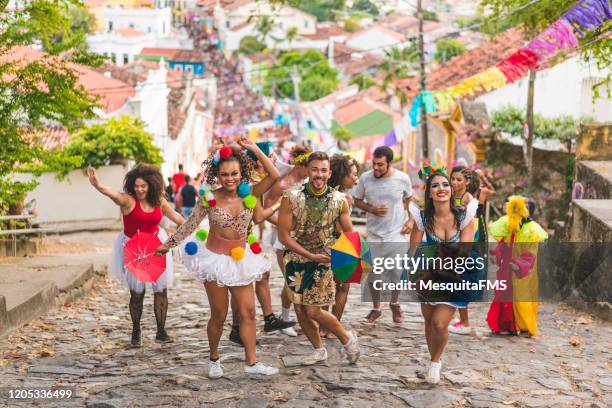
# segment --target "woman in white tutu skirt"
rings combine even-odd
[[[279,370],[256,361],[256,331],[253,281],[260,280],[265,273],[271,269],[271,264],[263,255],[258,243],[247,242],[248,229],[251,221],[258,223],[263,221],[264,214],[261,205],[256,203],[262,194],[269,190],[280,174],[270,159],[250,140],[242,138],[235,147],[224,146],[204,163],[208,186],[221,185],[214,192],[206,191],[205,196],[198,200],[191,216],[157,251],[163,255],[186,239],[180,250],[188,272],[197,279],[203,281],[209,301],[211,316],[206,327],[210,350],[209,378],[220,378],[223,374],[219,358],[219,344],[228,310],[229,292],[237,300],[240,319],[240,335],[245,348],[245,373],[250,374],[274,375]],[[263,165],[267,176],[250,190],[250,162],[240,147],[254,153]],[[210,232],[201,229],[196,232],[202,220],[209,215]]]
[[[110,198],[120,207],[123,219],[124,229],[116,238],[113,247],[113,255],[110,265],[110,278],[122,281],[130,291],[130,297],[129,308],[133,326],[132,331],[131,343],[132,347],[141,347],[141,335],[140,322],[142,314],[146,284],[135,277],[126,269],[124,261],[124,247],[128,240],[139,231],[157,234],[161,242],[168,238],[165,231],[159,227],[163,215],[180,225],[184,222],[182,216],[173,210],[169,203],[163,197],[163,178],[158,168],[147,164],[139,164],[126,174],[124,181],[124,192],[116,192],[109,187],[100,183],[94,168],[88,168],[89,181],[98,191]],[[166,262],[166,270],[151,286],[154,293],[154,312],[157,324],[156,342],[170,342],[171,340],[165,329],[165,323],[168,305],[167,294],[167,288],[172,285],[173,275],[172,255],[168,252]]]

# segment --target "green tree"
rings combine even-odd
[[[266,73],[266,84],[264,88],[264,93],[271,95],[275,85],[277,96],[281,98],[295,98],[293,82],[292,83],[291,74],[294,66],[296,67],[300,78],[299,90],[301,100],[307,101],[315,100],[327,95],[332,92],[337,88],[339,82],[337,78],[338,72],[330,66],[326,56],[316,50],[309,50],[302,53],[295,51],[286,52],[278,59],[277,59],[271,69]]]
[[[358,19],[352,17],[345,20],[344,21],[344,29],[348,32],[354,32],[359,31],[360,27]]]
[[[348,85],[352,85],[356,84],[359,88],[360,91],[369,88],[374,85],[376,84],[376,82],[372,77],[371,75],[366,72],[365,72],[351,78]]]
[[[238,52],[245,55],[251,55],[260,53],[266,49],[266,45],[260,41],[254,36],[244,36],[240,41]]]
[[[439,21],[437,13],[435,11],[427,10],[423,10],[422,12],[423,18],[424,20],[429,21],[435,21],[435,22]]]
[[[113,118],[103,124],[96,124],[83,128],[74,135],[62,153],[68,157],[82,157],[81,168],[89,166],[100,167],[106,165],[120,162],[126,159],[160,165],[163,161],[159,148],[154,145],[152,135],[144,129],[144,123],[140,120],[128,115],[117,118]]]
[[[289,44],[289,48],[291,48],[292,42],[296,40],[299,36],[299,31],[297,27],[291,27],[287,30],[286,35],[286,40],[287,40]]]
[[[398,87],[394,85],[396,81],[407,78],[412,77],[413,66],[418,63],[418,53],[413,43],[410,47],[401,48],[397,47],[385,51],[385,58],[378,68],[383,76],[383,81],[380,88],[382,91],[391,93],[399,99],[400,103],[400,108],[402,112],[408,101],[405,93]]]
[[[379,11],[376,5],[370,0],[357,0],[353,2],[353,6],[352,8],[353,10],[357,10],[365,12],[375,17],[379,15]]]
[[[439,40],[436,44],[436,52],[434,58],[437,61],[441,63],[445,63],[455,56],[463,54],[466,50],[465,46],[460,40],[452,39],[443,39]]]
[[[334,133],[334,136],[337,140],[348,141],[352,139],[355,135],[352,131],[347,128],[343,127],[339,127]]]
[[[0,150],[0,211],[4,211],[11,205],[19,203],[27,192],[36,187],[36,182],[26,183],[16,183],[9,176],[21,167],[43,160],[47,157],[36,135],[38,129],[42,129],[49,121],[74,129],[86,119],[94,117],[95,100],[78,83],[79,77],[68,64],[83,57],[74,51],[78,43],[70,36],[66,36],[59,43],[54,41],[54,33],[70,31],[71,20],[65,17],[70,4],[68,0],[34,0],[23,4],[23,8],[9,13],[0,13],[0,139],[2,143]],[[24,46],[41,43],[51,54],[63,53],[62,59],[46,54],[39,57],[31,57],[33,51],[28,51]]]
[[[269,15],[264,15],[259,17],[255,25],[255,29],[259,35],[259,39],[262,43],[267,44],[266,41],[274,28],[275,22]]]
[[[346,8],[346,0],[324,0],[294,1],[290,1],[280,0],[280,2],[291,4],[300,9],[317,17],[317,21],[335,21],[342,13]]]

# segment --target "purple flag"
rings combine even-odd
[[[397,144],[397,139],[395,131],[395,129],[392,129],[390,132],[385,135],[383,143],[385,146],[390,147],[396,144]]]

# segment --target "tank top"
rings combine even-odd
[[[156,233],[158,230],[158,226],[162,218],[162,211],[160,206],[156,206],[151,212],[145,212],[142,208],[139,201],[136,198],[134,208],[128,215],[123,215],[124,233],[126,236],[131,237],[136,234],[137,231],[152,233]]]

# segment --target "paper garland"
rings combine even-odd
[[[489,91],[500,88],[521,78],[530,70],[537,70],[542,63],[561,50],[575,48],[580,44],[574,32],[583,37],[586,31],[595,29],[612,19],[612,12],[608,0],[581,0],[558,20],[552,24],[530,42],[526,46],[495,65],[452,86],[443,90],[432,92],[426,91],[422,92],[414,98],[408,114],[412,126],[416,127],[421,122],[421,104],[424,103],[426,113],[433,113],[437,108],[448,111],[454,102],[454,98],[468,96],[483,91]]]

